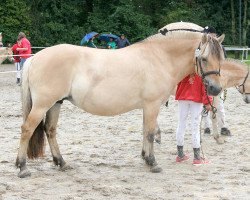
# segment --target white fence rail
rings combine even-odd
[[[241,54],[241,60],[244,61],[250,61],[250,60],[247,60],[248,56],[248,51],[250,51],[250,48],[246,46],[224,46],[225,50],[228,51],[239,51],[243,52]]]

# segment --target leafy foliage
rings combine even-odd
[[[14,43],[19,32],[22,31],[26,33],[33,46],[49,46],[61,43],[69,43],[79,45],[80,41],[85,34],[91,31],[95,31],[101,33],[125,34],[131,42],[137,42],[154,33],[160,28],[169,23],[180,21],[192,22],[204,26],[214,26],[219,34],[225,33],[226,37],[225,44],[232,44],[233,40],[231,36],[232,27],[231,16],[230,1],[226,0],[217,1],[211,0],[181,0],[177,1],[171,0],[158,0],[156,1],[148,0],[73,0],[69,1],[63,0],[1,0],[0,9],[0,32],[3,32],[3,40],[4,44],[9,42]],[[249,20],[250,16],[250,12],[247,13],[247,43],[250,47],[250,36],[249,38],[250,27]],[[236,29],[238,30],[239,17],[237,3],[234,3],[236,18]],[[238,32],[236,30],[236,38],[239,38]],[[248,12],[250,5],[248,2]]]

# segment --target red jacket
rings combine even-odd
[[[18,45],[17,43],[12,46],[12,51],[14,55],[17,55],[18,53],[19,52],[15,50],[20,47]],[[14,60],[14,62],[20,62],[20,57],[18,56],[13,56]]]
[[[28,58],[32,56],[30,54],[32,53],[31,49],[31,45],[28,39],[26,38],[22,38],[21,41],[20,48],[27,48],[27,50],[25,51],[19,51],[19,55],[20,54],[22,55],[19,57],[24,58]]]
[[[202,103],[205,105],[209,104],[209,100],[212,104],[212,97],[206,95],[205,88],[203,83],[201,77],[196,74],[194,75],[189,75],[184,78],[178,85],[177,87],[175,99],[178,100],[188,100],[193,101],[198,103]]]

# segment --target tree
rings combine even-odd
[[[243,17],[243,26],[242,37],[243,45],[246,46],[247,44],[247,36],[246,38],[247,34],[247,30],[249,25],[247,19],[247,12],[248,8],[247,3],[248,0],[244,0],[244,10],[243,14],[244,12]]]
[[[3,42],[4,44],[11,43],[15,43],[17,39],[18,34],[20,31],[25,32],[28,38],[30,36],[31,24],[31,20],[29,14],[30,7],[27,5],[25,0],[1,0],[0,9],[0,31],[3,32]]]
[[[231,27],[232,39],[232,43],[235,44],[236,38],[236,24],[235,15],[235,11],[234,6],[235,8],[234,1],[235,0],[231,0],[230,2],[231,8]]]
[[[132,2],[128,0],[121,0],[120,3],[117,1],[115,2],[119,5],[109,3],[99,0],[94,4],[93,13],[90,13],[88,20],[88,31],[105,32],[110,32],[118,35],[122,33],[126,34],[131,42],[136,42],[143,39],[151,34],[156,33],[156,29],[152,27],[151,22],[151,16],[145,15],[141,13],[137,12],[136,8]]]
[[[171,0],[158,0],[156,1],[148,0],[73,0],[69,1],[63,0],[1,0],[0,9],[0,32],[3,32],[3,36],[4,43],[9,42],[13,43],[16,39],[18,32],[22,31],[26,33],[33,46],[49,46],[61,43],[79,44],[80,41],[85,34],[90,31],[103,32],[111,32],[115,34],[125,33],[131,42],[137,42],[152,34],[156,33],[158,29],[169,23],[181,21],[192,22],[204,27],[207,26],[213,26],[217,30],[218,34],[226,33],[224,44],[233,44],[237,43],[236,37],[238,37],[236,29],[238,20],[238,8],[234,1],[222,0],[218,1],[210,0],[181,0],[177,1]],[[249,20],[250,16],[249,7],[249,0],[244,0],[244,9],[242,37],[244,44],[250,45],[250,37],[247,37],[249,31]]]

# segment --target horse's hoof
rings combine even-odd
[[[228,136],[232,136],[232,135],[229,129],[225,127],[221,128],[221,135]]]
[[[20,178],[24,178],[30,176],[31,176],[31,174],[29,170],[27,169],[25,169],[23,170],[18,173],[18,177]]]
[[[145,160],[145,152],[146,151],[142,150],[141,155],[142,159]]]
[[[225,142],[225,140],[221,137],[217,137],[219,138],[213,138],[216,140],[217,144],[224,144]]]
[[[156,166],[157,164],[157,163],[155,159],[154,155],[150,154],[151,155],[143,157],[145,158],[145,160],[146,164],[152,166]]]
[[[74,168],[67,164],[63,165],[65,166],[60,167],[60,170],[63,171],[70,170]]]
[[[162,172],[162,168],[157,166],[154,166],[150,168],[150,172],[154,173],[158,173]]]
[[[161,139],[155,139],[155,142],[159,144],[161,144]]]

